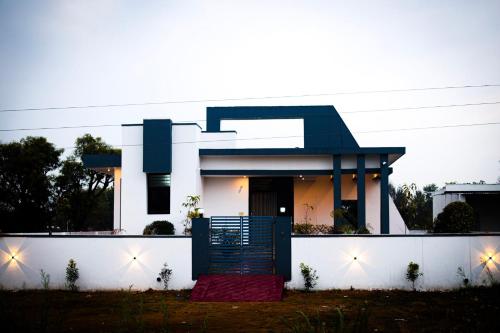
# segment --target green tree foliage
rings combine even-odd
[[[50,174],[60,166],[59,158],[63,151],[62,149],[57,149],[43,137],[27,137],[18,141],[0,145],[0,231],[10,232],[44,231],[50,225],[54,210],[52,197],[54,193],[53,183],[54,177]]]
[[[453,202],[447,205],[443,210],[437,217],[434,226],[434,232],[439,233],[465,233],[470,232],[475,222],[474,213],[473,209],[470,205],[465,202]]]
[[[113,183],[113,179],[112,175],[98,172],[91,169],[84,168],[82,161],[82,156],[88,154],[101,154],[120,153],[102,141],[99,137],[95,138],[88,134],[85,135],[76,139],[74,153],[67,158],[62,164],[60,172],[55,181],[57,196],[56,200],[57,204],[57,222],[63,230],[67,229],[76,231],[97,229],[101,230],[112,229],[112,214],[107,214],[102,212],[112,212],[113,198],[112,192],[109,190]]]
[[[389,192],[404,221],[409,229],[423,229],[428,230],[432,229],[433,224],[432,219],[432,193],[439,188],[434,184],[425,185],[422,190],[419,190],[415,184],[405,184],[396,188],[390,183]]]

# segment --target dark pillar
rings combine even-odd
[[[199,275],[204,275],[208,274],[209,262],[209,218],[193,218],[192,221],[192,280],[197,280]]]
[[[291,279],[291,217],[276,217],[275,230],[274,236],[275,252],[275,271],[276,275],[280,275],[284,276],[284,281],[290,281]]]
[[[357,206],[358,224],[358,228],[366,227],[366,197],[365,192],[366,194],[365,185],[365,155],[358,155],[357,158]]]
[[[389,225],[389,196],[388,177],[389,173],[388,166],[388,155],[383,153],[380,157],[381,180],[380,187],[381,191],[380,202],[381,206],[380,208],[380,212],[381,234],[390,234]]]
[[[341,198],[341,155],[333,155],[333,171],[334,203],[334,210],[339,209],[342,207]]]

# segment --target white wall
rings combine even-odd
[[[331,156],[246,156],[201,156],[201,169],[206,170],[290,170],[331,170],[333,165]]]
[[[199,145],[199,149],[209,149],[236,148],[236,142],[237,132],[202,132],[200,136]]]
[[[186,210],[182,205],[188,195],[200,195],[202,191],[197,142],[201,131],[197,125],[172,125],[172,162],[171,185],[170,214],[147,214],[147,180],[146,175],[143,171],[143,151],[142,147],[143,137],[143,126],[122,126],[123,143],[122,156],[122,227],[127,235],[142,234],[144,226],[156,220],[167,220],[173,223],[177,234],[181,234],[184,229],[183,224],[186,214]]]
[[[248,178],[242,177],[203,177],[203,201],[202,206],[205,210],[205,216],[228,216],[249,215],[249,183]]]
[[[418,263],[424,275],[418,280],[418,287],[425,290],[458,288],[461,282],[456,269],[461,266],[474,286],[489,282],[486,272],[481,262],[489,256],[493,257],[488,266],[496,279],[500,279],[499,264],[500,236],[414,236],[410,237],[370,236],[362,237],[354,236],[328,237],[292,237],[292,279],[287,286],[291,288],[303,288],[303,279],[298,268],[302,261],[316,270],[319,277],[317,289],[347,288],[376,289],[410,288],[410,283],[405,280],[405,271],[410,260]],[[193,288],[194,283],[191,279],[191,238],[182,237],[4,237],[0,238],[0,286],[9,289],[40,288],[40,268],[51,275],[51,288],[64,288],[65,269],[70,258],[76,260],[80,275],[78,284],[82,290],[97,289],[126,289],[131,285],[136,289],[161,289],[162,285],[155,280],[163,264],[167,262],[173,273],[170,285],[171,289]],[[10,259],[15,254],[15,260]]]
[[[331,289],[335,288],[346,289],[352,287],[359,289],[391,289],[395,288],[410,289],[410,283],[405,280],[405,274],[408,263],[412,261],[420,264],[420,270],[424,275],[418,279],[418,288],[426,290],[458,288],[461,284],[461,279],[457,275],[457,267],[462,267],[473,285],[483,284],[488,281],[486,271],[481,264],[481,260],[493,253],[496,262],[489,261],[488,266],[496,278],[500,279],[499,266],[500,259],[496,249],[500,248],[500,236],[412,237],[383,237],[371,236],[365,237],[346,236],[342,237],[292,237],[292,280],[287,284],[291,288],[303,288],[303,280],[299,267],[301,262],[309,265],[316,270],[319,277],[317,289]],[[352,259],[357,256],[357,260]]]
[[[1,258],[0,273],[0,283],[2,287],[10,289],[29,288],[41,288],[40,268],[50,275],[51,288],[64,288],[65,278],[65,269],[70,258],[74,259],[79,269],[80,277],[77,284],[84,290],[89,289],[126,289],[131,285],[136,289],[162,289],[162,284],[155,281],[165,261],[173,271],[170,284],[171,289],[191,288],[194,284],[191,280],[191,238],[180,237],[172,238],[159,238],[89,237],[71,238],[62,237],[58,238],[50,237],[5,237],[0,239]],[[11,260],[12,253],[16,255],[16,260]]]

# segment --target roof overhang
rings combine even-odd
[[[325,155],[356,155],[361,154],[370,155],[378,155],[387,154],[388,156],[389,165],[393,163],[398,159],[405,154],[405,147],[359,147],[361,148],[339,149],[311,148],[255,148],[233,149],[199,149],[199,156],[292,156]]]
[[[121,154],[89,154],[82,156],[82,161],[85,168],[89,168],[101,173],[105,173],[110,175],[114,175],[114,168],[121,168]]]

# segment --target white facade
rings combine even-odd
[[[359,289],[409,289],[412,285],[404,278],[409,261],[417,262],[423,275],[418,279],[417,288],[424,290],[457,288],[461,286],[461,277],[456,274],[460,266],[473,285],[489,284],[486,266],[496,280],[500,278],[498,267],[500,242],[500,236],[414,236],[410,237],[386,236],[375,236],[361,237],[352,235],[328,237],[292,237],[292,280],[286,285],[290,288],[303,289],[303,280],[298,266],[303,262],[316,270],[319,277],[317,290],[337,288],[344,289],[352,287]],[[0,237],[1,256],[0,287],[8,289],[40,289],[40,269],[51,275],[51,289],[63,289],[65,282],[65,270],[70,258],[76,260],[80,275],[77,283],[82,290],[129,289],[163,289],[162,284],[156,281],[157,275],[165,262],[173,271],[170,284],[171,289],[193,288],[194,284],[191,274],[191,237],[134,237],[112,236],[105,237]]]
[[[236,216],[249,214],[249,180],[248,176],[201,176],[201,169],[207,172],[225,170],[235,171],[254,170],[316,170],[320,172],[332,169],[333,157],[326,155],[247,156],[199,156],[199,149],[230,149],[235,147],[236,132],[223,132],[211,133],[203,132],[197,124],[180,124],[172,123],[172,163],[170,197],[170,214],[147,214],[147,177],[143,170],[143,125],[123,125],[122,130],[123,145],[122,152],[122,168],[115,168],[115,190],[114,229],[121,229],[124,234],[133,235],[142,234],[144,227],[155,220],[166,220],[173,223],[177,234],[182,234],[187,211],[182,205],[190,195],[201,195],[201,200],[199,206],[205,209],[205,216]],[[299,177],[295,176],[294,181],[294,221],[300,223],[304,218],[304,204],[312,205],[314,209],[310,215],[313,224],[332,224],[331,213],[333,209],[333,184],[330,176],[313,176]],[[367,173],[365,178],[366,188],[366,224],[373,234],[380,234],[380,181],[372,179],[372,174]],[[406,226],[391,199],[389,199],[390,233],[407,234]],[[342,179],[342,200],[357,200],[357,186],[351,174],[343,174]],[[355,170],[357,166],[356,155],[342,155],[341,163],[342,169]],[[367,155],[364,167],[376,169],[380,163],[378,155]]]

